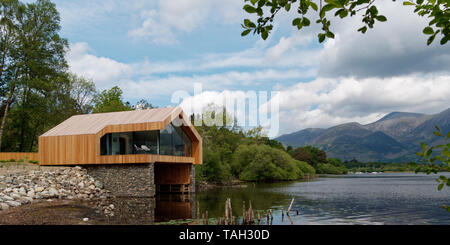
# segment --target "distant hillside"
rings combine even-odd
[[[433,134],[436,124],[445,132],[450,131],[450,108],[442,112],[434,115],[429,115],[416,113],[398,112],[393,112],[389,114],[377,121],[366,125],[362,125],[358,123],[348,123],[335,126],[327,129],[313,128],[304,129],[290,134],[285,134],[275,139],[287,146],[298,147],[308,145],[313,145],[320,148],[326,152],[328,156],[335,157],[345,160],[356,159],[360,161],[408,161],[417,159],[415,154],[419,149],[420,142],[432,143],[435,144],[437,139]]]

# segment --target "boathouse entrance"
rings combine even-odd
[[[155,163],[154,170],[154,178],[156,190],[156,193],[188,193],[193,191],[193,185],[195,184],[193,178],[193,165],[189,163]]]

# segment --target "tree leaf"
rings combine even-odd
[[[436,131],[432,133],[435,135],[438,136],[443,136],[440,132]]]
[[[426,153],[427,146],[424,142],[421,142],[421,146],[423,154],[425,151]]]
[[[292,25],[295,26],[296,26],[301,23],[301,18],[296,18],[292,21]]]
[[[428,27],[430,26],[426,27],[423,29],[423,33],[427,35],[431,35],[434,34],[434,30],[430,27]]]
[[[246,27],[255,28],[256,26],[253,22],[248,19],[244,19],[244,24]]]
[[[435,37],[435,35],[433,35],[429,37],[427,41],[427,45],[430,45],[433,41]]]
[[[243,9],[247,12],[250,13],[255,13],[256,11],[256,9],[250,5],[246,4],[248,5],[244,5]]]
[[[364,34],[367,30],[367,28],[368,27],[364,26],[359,29],[357,30],[360,31]]]
[[[313,2],[310,1],[309,4],[313,10],[317,11],[318,10],[318,6]]]
[[[244,30],[241,34],[241,36],[245,36],[249,34],[251,30],[252,29],[246,29],[248,30]]]
[[[290,10],[291,6],[291,4],[289,3],[285,5],[285,10],[288,11]]]
[[[262,40],[266,40],[268,36],[268,32],[264,30],[261,34],[261,37],[264,39]]]
[[[325,39],[325,34],[321,33],[319,33],[318,36],[319,42],[322,43]]]
[[[407,1],[405,1],[404,3],[403,1],[403,5],[407,6],[408,5],[416,5],[414,3]]]
[[[443,189],[444,185],[443,183],[439,185],[438,188],[439,191]]]
[[[337,5],[331,4],[325,4],[327,5],[323,6],[322,11],[327,12],[337,7],[335,6]]]
[[[344,10],[340,12],[339,16],[341,17],[339,18],[345,18],[348,14],[348,12],[345,8]]]
[[[376,19],[381,22],[384,22],[388,19],[386,17],[382,15],[378,15],[377,17],[376,15]]]
[[[302,25],[305,26],[309,26],[310,24],[310,20],[308,18],[304,17],[302,21]]]

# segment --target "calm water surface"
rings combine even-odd
[[[242,215],[242,201],[246,201],[248,208],[248,200],[252,200],[253,208],[259,210],[275,209],[273,224],[423,224],[450,224],[450,213],[441,208],[442,204],[450,205],[450,188],[445,188],[440,191],[436,190],[438,183],[434,180],[440,175],[432,175],[408,173],[383,173],[379,174],[369,174],[322,177],[311,181],[264,184],[249,184],[245,187],[232,187],[209,190],[197,193],[195,198],[199,204],[201,212],[208,210],[210,217],[216,217],[223,216],[224,204],[227,197],[231,197],[233,212]],[[287,209],[292,198],[295,198],[292,210],[299,210],[299,215],[291,215],[291,221],[287,217],[281,218],[281,208]]]
[[[450,205],[450,188],[445,188],[441,191],[436,190],[438,183],[434,180],[440,175],[432,175],[408,173],[383,173],[379,174],[370,174],[335,176],[322,177],[309,181],[286,182],[265,184],[255,184],[251,183],[238,187],[229,187],[217,188],[198,192],[192,195],[158,195],[154,198],[117,198],[107,201],[106,205],[114,204],[114,217],[105,218],[94,211],[93,207],[106,204],[97,204],[90,206],[80,206],[92,211],[91,219],[95,220],[100,224],[160,224],[165,221],[171,224],[189,223],[196,218],[197,210],[201,213],[208,211],[209,218],[223,217],[226,199],[231,197],[233,215],[238,217],[242,215],[243,200],[248,205],[251,199],[253,209],[265,214],[267,209],[273,209],[274,218],[272,224],[396,224],[450,224],[450,213],[445,211],[441,206],[445,204]],[[281,208],[287,209],[293,197],[294,202],[290,218],[286,216],[282,219]],[[443,174],[450,177],[450,173]]]

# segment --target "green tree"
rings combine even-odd
[[[310,152],[304,148],[303,147],[299,147],[294,150],[292,150],[290,154],[294,159],[305,162],[311,165],[314,165],[313,158]]]
[[[122,96],[122,90],[117,86],[115,86],[108,90],[104,90],[95,97],[93,101],[94,105],[93,109],[93,113],[115,112],[120,111],[126,111],[131,110],[133,109],[129,102],[124,102]]]
[[[54,4],[47,0],[39,0],[34,3],[25,4],[11,0],[1,1],[0,9],[1,15],[0,51],[2,59],[0,71],[3,105],[2,122],[0,126],[0,147],[1,147],[5,129],[8,123],[13,123],[17,131],[15,135],[17,145],[8,145],[19,150],[33,149],[39,135],[54,111],[46,109],[50,98],[56,98],[57,90],[61,85],[57,84],[67,69],[67,64],[65,58],[65,52],[69,46],[67,40],[59,36],[60,26],[60,18]],[[15,119],[9,121],[10,116]]]
[[[144,99],[142,99],[138,101],[134,107],[133,105],[133,109],[137,110],[150,109],[157,108],[155,107],[151,104],[151,103]]]
[[[241,145],[234,156],[233,168],[235,173],[239,173],[239,179],[250,181],[262,181],[285,180],[293,180],[303,178],[304,174],[299,166],[301,164],[292,158],[285,151],[273,148],[267,145],[262,145],[253,144],[249,145]]]
[[[362,20],[363,25],[357,32],[365,33],[369,28],[373,28],[375,23],[387,21],[387,18],[379,13],[374,0],[297,0],[243,0],[247,3],[242,8],[248,13],[257,15],[257,19],[256,24],[249,19],[244,19],[242,26],[244,30],[241,35],[244,36],[252,32],[259,35],[265,40],[272,30],[275,17],[281,12],[296,11],[298,15],[292,20],[292,25],[300,29],[310,26],[312,20],[307,17],[307,13],[313,11],[317,12],[315,22],[322,26],[322,30],[318,35],[319,42],[323,42],[327,38],[334,38],[334,33],[330,30],[331,23],[329,15],[334,11],[334,16],[338,16],[342,19],[351,16],[356,16],[358,12],[362,11]],[[437,35],[441,36],[440,45],[446,44],[450,37],[450,1],[446,0],[410,0],[402,2],[404,6],[414,6],[414,12],[421,16],[429,19],[428,26],[423,29],[423,33],[429,36],[427,44],[431,44]]]
[[[96,88],[94,82],[85,78],[76,75],[71,73],[68,76],[69,88],[66,88],[71,92],[71,97],[74,101],[75,105],[75,110],[77,114],[86,114],[92,112],[93,108],[92,104],[93,100],[97,95]]]

